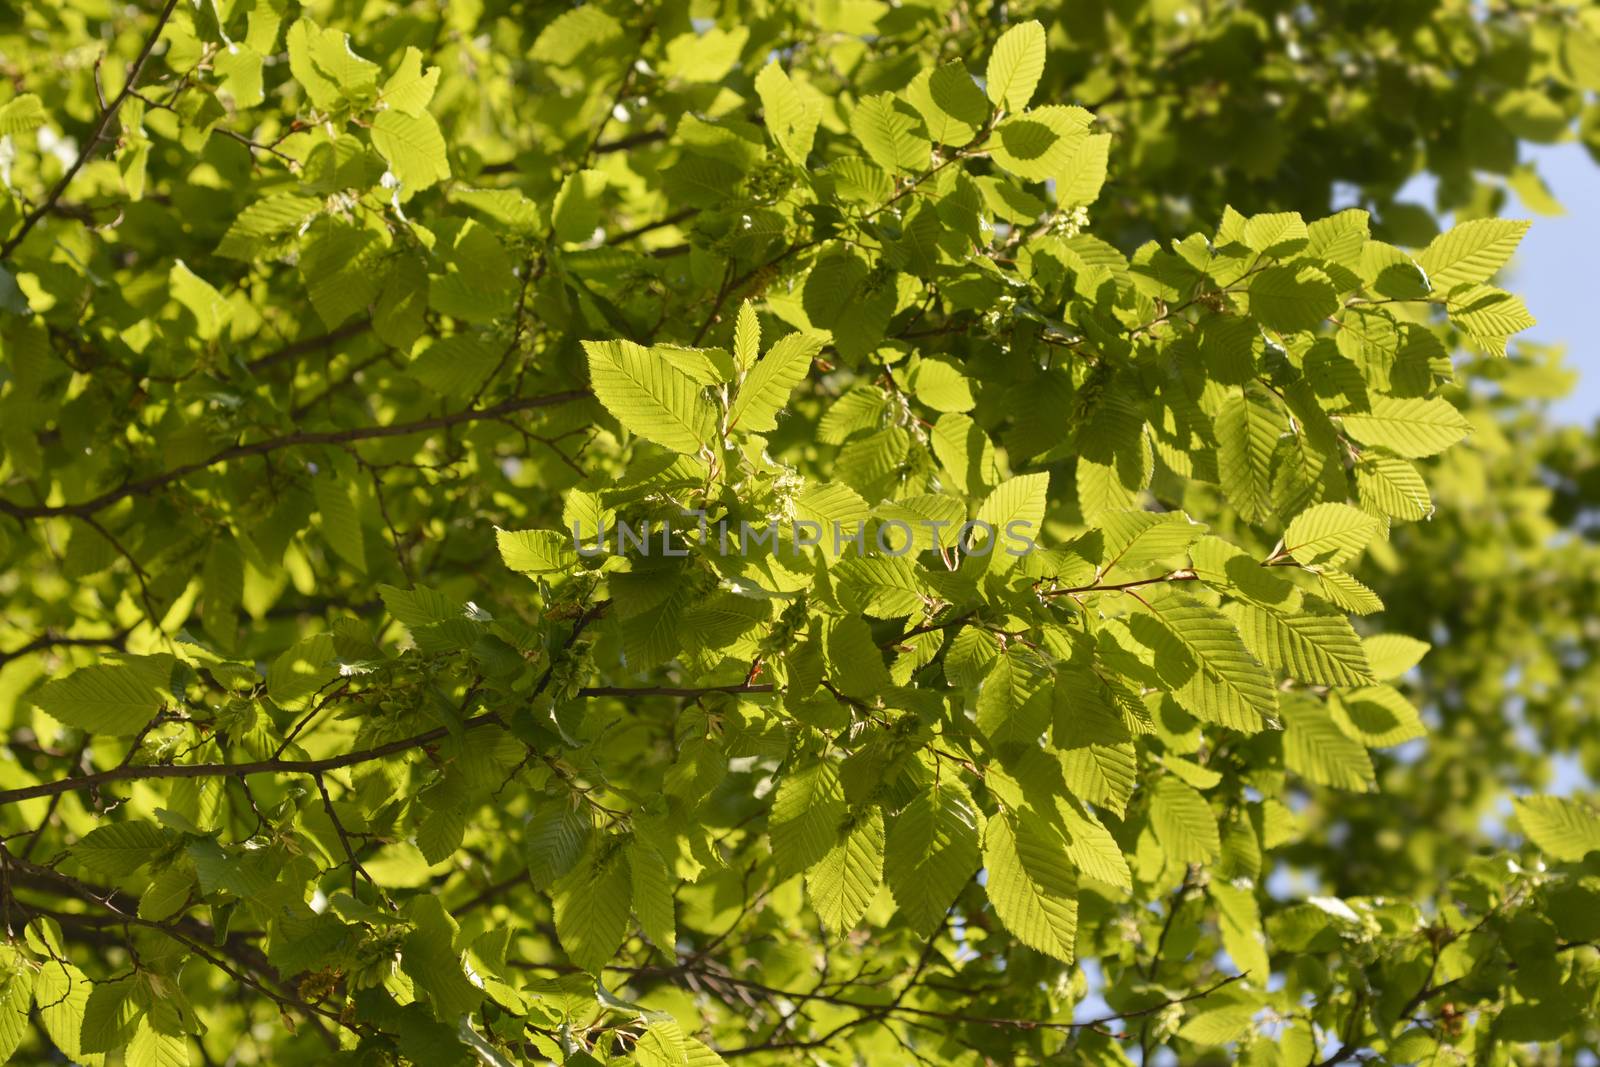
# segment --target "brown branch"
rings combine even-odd
[[[618,687],[612,686],[590,687],[579,690],[578,696],[589,697],[616,696],[620,697],[635,696],[664,696],[690,698],[720,693],[730,694],[749,693],[772,693],[776,687],[771,684],[736,684],[730,685],[693,688],[659,687]]]
[[[128,633],[127,628],[113,634],[102,637],[68,637],[58,636],[48,633],[33,639],[18,648],[8,651],[0,651],[0,667],[13,659],[36,652],[65,647],[109,647],[115,649],[121,649]]]
[[[258,372],[309,353],[333,347],[342,341],[358,336],[372,327],[371,319],[359,318],[347,322],[327,333],[294,341],[274,351],[248,361],[246,365],[251,371]]]
[[[1124,591],[1147,586],[1167,583],[1199,580],[1199,576],[1192,570],[1183,569],[1157,577],[1112,584],[1093,584],[1075,587],[1045,590],[1038,595],[1045,597],[1051,597],[1100,592]]]
[[[0,791],[0,806],[111,782],[241,776],[257,774],[305,774],[317,777],[329,771],[357,765],[426,746],[447,736],[451,730],[443,726],[368,749],[308,760],[269,759],[235,763],[160,764],[121,767],[8,790]],[[600,687],[579,690],[578,696],[654,695],[691,697],[720,692],[772,692],[772,685],[714,687],[695,689]],[[501,723],[499,716],[490,712],[467,719],[459,726],[463,731]]]
[[[403,423],[328,431],[301,432],[228,447],[208,458],[130,482],[85,501],[57,506],[43,505],[22,505],[0,499],[0,512],[22,519],[70,516],[88,517],[126,498],[148,494],[196,472],[240,458],[267,454],[289,447],[325,444],[341,444],[370,439],[404,436],[481,420],[495,419],[507,414],[565,403],[591,396],[587,390],[570,390],[561,393],[512,398],[484,408],[471,407],[451,413]]]
[[[8,258],[28,235],[40,219],[51,212],[77,174],[106,137],[107,130],[123,103],[135,92],[139,78],[177,4],[177,0],[167,0],[154,26],[133,63],[128,70],[123,88],[103,109],[78,155],[46,197],[44,201],[25,217],[17,232],[0,247],[0,258]]]

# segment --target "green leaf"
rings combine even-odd
[[[1536,321],[1520,298],[1501,290],[1486,286],[1480,286],[1452,296],[1447,306],[1450,319],[1453,324],[1475,338],[1486,339],[1504,338],[1536,325]]]
[[[978,816],[970,796],[959,782],[946,780],[918,793],[893,821],[888,830],[884,864],[886,879],[900,910],[912,928],[925,935],[937,927],[960,892],[979,867]]]
[[[1349,737],[1370,748],[1388,747],[1425,736],[1427,732],[1415,707],[1401,693],[1386,684],[1333,693],[1328,697],[1328,710],[1335,723]]]
[[[13,1054],[31,1029],[30,1013],[35,982],[32,970],[25,965],[20,965],[16,953],[10,953],[10,958],[0,957],[6,965],[6,971],[0,981],[0,1057],[12,1063]]]
[[[905,90],[907,98],[922,116],[933,142],[959,148],[969,143],[989,117],[991,106],[963,63],[954,60],[919,74]]]
[[[556,236],[564,242],[587,242],[593,238],[601,217],[601,196],[606,186],[605,175],[599,171],[586,169],[574,172],[565,178],[555,198],[552,213],[552,223]]]
[[[1434,292],[1446,293],[1462,284],[1487,282],[1510,258],[1531,224],[1529,221],[1491,218],[1480,218],[1463,222],[1436,237],[1416,258],[1427,275]]]
[[[1418,458],[1435,455],[1464,438],[1471,430],[1471,425],[1455,406],[1443,398],[1409,398],[1375,397],[1369,412],[1348,412],[1339,416],[1346,430],[1361,443],[1385,448],[1401,457]]]
[[[47,123],[49,118],[39,97],[32,93],[25,93],[15,97],[0,107],[0,136],[13,137],[32,132]]]
[[[1403,459],[1369,452],[1362,456],[1355,466],[1356,479],[1362,503],[1379,514],[1402,520],[1415,521],[1428,518],[1433,514],[1434,506],[1426,484],[1414,465]]]
[[[675,958],[677,939],[673,890],[675,882],[664,859],[656,849],[643,841],[635,840],[629,844],[627,854],[632,883],[632,907],[642,930],[669,959]]]
[[[1351,575],[1335,568],[1323,567],[1316,572],[1322,594],[1341,608],[1359,614],[1368,614],[1383,610],[1383,602],[1373,591]]]
[[[1003,573],[1013,568],[1022,557],[1026,542],[1041,540],[1050,482],[1050,474],[1042,472],[1013,477],[1002,482],[985,498],[976,515],[976,520],[987,524],[995,532],[988,540],[988,570],[992,573]],[[982,535],[981,527],[975,534]]]
[[[463,972],[454,942],[458,932],[458,924],[434,895],[424,894],[413,899],[408,908],[409,917],[414,925],[404,940],[401,952],[402,968],[416,985],[433,1003],[442,1017],[451,1018],[476,1010],[482,1002],[483,992],[469,981]],[[558,909],[557,918],[559,930],[560,914]]]
[[[63,1054],[73,1060],[82,1060],[81,1036],[87,1003],[94,987],[84,973],[71,963],[53,957],[43,961],[36,973],[33,988],[38,1017],[50,1039]],[[91,1061],[99,1062],[102,1057],[94,1056]]]
[[[1298,697],[1284,702],[1286,728],[1283,737],[1285,764],[1314,783],[1357,792],[1368,792],[1377,789],[1373,766],[1365,747],[1344,734],[1324,707],[1309,698]]]
[[[777,414],[787,403],[790,394],[809,371],[813,359],[823,346],[824,338],[814,333],[791,333],[778,340],[761,360],[757,362],[740,384],[729,411],[728,428],[759,432],[769,432],[777,428]]]
[[[1341,567],[1361,554],[1372,540],[1383,531],[1382,521],[1350,505],[1330,502],[1312,506],[1295,517],[1286,529],[1283,540],[1284,551],[1304,567]]]
[[[612,960],[626,935],[632,899],[632,887],[629,863],[621,850],[610,849],[581,863],[554,887],[553,893],[556,930],[563,948],[573,963],[591,973],[597,973]]]
[[[141,1013],[131,994],[134,983],[125,981],[96,984],[86,1001],[80,1038],[82,1051],[89,1053],[118,1051],[127,1047]]]
[[[593,831],[593,822],[587,808],[571,806],[561,800],[543,807],[530,818],[523,835],[522,848],[533,884],[541,890],[547,889],[576,865],[584,850]]]
[[[1238,603],[1229,613],[1239,624],[1240,633],[1247,647],[1265,664],[1285,671],[1289,677],[1306,684],[1334,686],[1357,686],[1373,681],[1362,644],[1350,623],[1343,615],[1321,614],[1289,615],[1248,603]]]
[[[228,311],[226,301],[214,287],[198,276],[180,259],[171,268],[169,280],[173,297],[195,316],[197,335],[204,340],[214,340],[219,336],[227,320]]]
[[[808,869],[826,856],[835,846],[839,828],[845,819],[847,809],[837,770],[833,764],[821,760],[805,764],[790,771],[780,781],[772,806],[769,823],[773,857],[780,873],[786,876]]]
[[[1078,149],[1090,140],[1087,131],[1094,116],[1082,108],[1052,105],[1033,109],[1006,119],[996,128],[991,150],[995,160],[1008,171],[1028,181],[1060,180],[1064,184],[1073,184],[1086,162],[1078,157]]]
[[[1034,706],[1038,714],[1025,714],[1036,697],[1044,698],[1051,675],[1048,664],[1035,652],[1022,644],[1007,647],[995,661],[983,681],[977,697],[976,720],[978,728],[996,743],[1036,737],[1042,732],[1047,701],[1040,699]]]
[[[1299,251],[1309,244],[1310,234],[1301,216],[1297,212],[1261,213],[1251,217],[1244,225],[1242,234],[1245,244],[1255,252],[1271,258],[1281,258]]]
[[[264,197],[248,206],[233,219],[216,250],[216,254],[229,258],[247,261],[257,258],[276,242],[291,236],[323,210],[323,203],[315,198],[283,193]]]
[[[570,534],[544,530],[510,531],[497,529],[496,536],[501,556],[507,567],[515,571],[532,574],[560,573],[577,565],[578,558]],[[586,537],[593,538],[595,534],[592,528],[584,532]]]
[[[759,350],[761,335],[759,319],[752,304],[747,300],[742,302],[736,319],[734,357],[739,371],[747,374],[759,359]]]
[[[1044,69],[1046,54],[1046,35],[1043,27],[1036,19],[1011,26],[997,41],[986,68],[985,91],[991,101],[1014,112],[1021,112],[1030,102]]]
[[[426,111],[410,114],[400,110],[388,110],[379,113],[371,127],[372,142],[406,192],[415,192],[451,177],[445,141],[436,120]]]
[[[1154,784],[1150,801],[1150,819],[1155,835],[1169,861],[1180,864],[1209,862],[1216,859],[1222,848],[1215,815],[1200,792],[1174,777],[1164,775]]]
[[[187,1038],[182,1033],[170,1033],[156,1029],[154,1015],[141,1016],[125,1054],[125,1067],[187,1067],[190,1063]]]
[[[1274,720],[1278,700],[1269,675],[1250,653],[1231,623],[1217,611],[1177,593],[1146,597],[1143,603],[1150,614],[1132,617],[1129,624],[1140,641],[1154,650],[1156,671],[1185,709],[1199,718],[1246,732],[1255,732]]]
[[[923,133],[922,121],[913,108],[889,93],[881,93],[861,100],[851,114],[850,129],[871,159],[886,171],[912,173],[927,169],[930,165],[931,144]]]
[[[410,116],[417,117],[423,113],[435,93],[440,74],[440,68],[431,66],[424,71],[422,65],[423,54],[415,47],[407,47],[395,72],[384,83],[380,96],[382,102],[391,108]]]
[[[1270,329],[1285,332],[1295,332],[1313,329],[1338,310],[1339,302],[1335,287],[1322,271],[1314,267],[1275,266],[1259,272],[1248,286],[1250,312]]]
[[[821,115],[821,106],[799,91],[777,61],[771,61],[761,70],[754,81],[765,115],[766,127],[787,158],[797,167],[805,167]]]
[[[312,482],[313,493],[321,519],[321,532],[334,552],[358,571],[364,573],[366,569],[365,543],[359,510],[352,483],[331,473],[315,477]]]
[[[1249,974],[1257,985],[1265,985],[1270,974],[1270,964],[1259,908],[1253,888],[1246,884],[1231,884],[1212,878],[1206,888],[1217,908],[1223,946],[1240,972]]]
[[[46,684],[33,697],[35,704],[61,723],[90,733],[129,736],[139,732],[163,705],[161,689],[166,686],[171,662],[168,657],[128,657],[119,663],[105,663],[82,668]]]
[[[1250,521],[1262,523],[1273,514],[1272,491],[1272,459],[1280,437],[1288,427],[1283,415],[1269,403],[1252,393],[1242,393],[1229,398],[1216,420],[1215,427],[1218,445],[1218,470],[1222,488],[1227,498]]]
[[[1550,796],[1513,797],[1513,804],[1519,826],[1535,846],[1557,861],[1579,862],[1589,853],[1600,849],[1600,815],[1580,800]]]
[[[168,843],[168,835],[152,822],[140,819],[99,826],[90,832],[70,851],[73,857],[91,871],[115,877],[129,874],[156,856]]]
[[[825,929],[837,936],[845,934],[857,926],[882,885],[885,844],[882,813],[875,807],[856,817],[840,831],[833,845],[821,859],[808,870],[806,877],[807,893]]]
[[[1025,810],[1019,814],[998,816],[987,820],[983,852],[987,876],[985,888],[991,904],[1005,928],[1026,945],[1070,965],[1074,960],[1078,920],[1077,873],[1067,858],[1067,845],[1055,828],[1036,814]]]
[[[1059,798],[1056,806],[1066,830],[1068,842],[1068,855],[1072,862],[1084,875],[1131,892],[1133,888],[1132,876],[1120,846],[1110,832],[1091,811]]]
[[[1383,681],[1397,678],[1416,666],[1431,647],[1430,643],[1402,634],[1375,634],[1363,639],[1364,648],[1373,676]]]
[[[651,350],[628,341],[584,341],[594,392],[609,412],[630,432],[680,453],[695,454],[716,437],[716,412],[690,378]]]

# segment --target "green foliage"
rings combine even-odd
[[[545,5],[237,2],[150,10],[38,6],[0,16],[0,264],[1,768],[0,1053],[19,1062],[465,1064],[1222,1062],[1580,1063],[1600,1005],[1600,814],[1549,782],[1556,753],[1594,774],[1597,447],[1525,410],[1565,385],[1549,353],[1513,340],[1533,317],[1497,280],[1528,224],[1493,217],[1507,188],[1540,189],[1518,141],[1600,136],[1600,16],[1589,6],[1167,4]],[[1440,178],[1437,213],[1393,200],[1419,166]]]

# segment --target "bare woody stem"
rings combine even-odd
[[[368,749],[308,760],[269,759],[237,763],[164,764],[140,766],[129,765],[0,792],[0,806],[118,781],[230,777],[269,773],[310,775],[318,779],[325,773],[425,747],[447,737],[452,731],[443,726]],[[771,693],[774,688],[770,683],[684,689],[664,687],[597,687],[578,690],[578,697],[639,697],[662,696],[689,698],[720,693]],[[486,713],[464,720],[458,729],[469,731],[488,725],[504,725],[498,714]]]
[[[153,28],[145,40],[137,57],[127,71],[123,87],[103,109],[77,156],[42,202],[25,217],[18,229],[0,248],[0,258],[9,257],[28,235],[40,219],[52,211],[70,184],[104,139],[108,128],[125,101],[135,93],[140,76],[179,0],[167,0]]]

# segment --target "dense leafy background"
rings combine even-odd
[[[1555,354],[1513,339],[1532,317],[1494,282],[1526,226],[1495,217],[1507,195],[1547,197],[1520,144],[1578,137],[1600,150],[1600,9],[1591,3],[1251,2],[583,4],[224,1],[147,8],[88,1],[0,13],[0,589],[1,1050],[21,1063],[720,1063],[1586,1063],[1600,991],[1600,813],[1566,791],[1597,773],[1595,439],[1542,424],[1537,405],[1569,384]],[[570,523],[684,519],[685,508],[732,521],[1031,520],[1045,550],[1022,560],[926,537],[898,561],[821,548],[730,557],[680,536],[676,555],[572,552]],[[1432,212],[1395,200],[1421,170],[1439,178]]]

